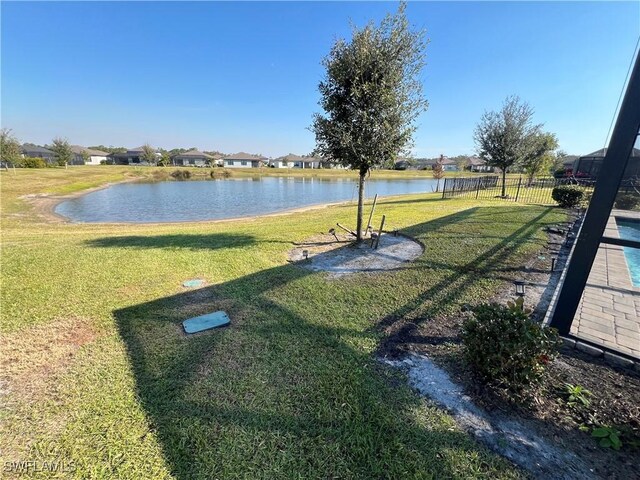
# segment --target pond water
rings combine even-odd
[[[133,183],[119,184],[62,202],[55,208],[55,212],[75,222],[117,222],[140,223],[212,220],[265,214],[312,205],[346,201],[357,201],[357,180],[349,178],[334,179],[279,177],[182,181],[170,181],[150,183]],[[432,179],[369,179],[365,186],[366,197],[415,193],[429,193],[435,190],[436,181]]]

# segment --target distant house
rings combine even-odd
[[[54,164],[56,161],[54,152],[46,148],[34,145],[29,144],[25,144],[21,146],[22,157],[40,158],[50,164]]]
[[[285,156],[273,160],[268,164],[274,168],[290,168],[313,169],[321,168],[321,159],[309,156],[300,156],[291,153]]]
[[[213,156],[200,151],[194,149],[183,153],[178,154],[173,156],[172,159],[175,165],[192,166],[197,166],[202,167],[210,164],[215,161]]]
[[[103,151],[90,149],[76,145],[72,145],[71,149],[74,155],[72,162],[72,164],[77,165],[99,165],[107,162],[108,153]],[[84,159],[86,155],[87,160]]]
[[[144,165],[148,163],[143,158],[144,151],[143,147],[138,147],[136,148],[130,149],[125,152],[121,153],[112,153],[107,156],[109,163],[116,165]],[[160,155],[157,151],[155,156],[160,157]]]
[[[475,172],[494,172],[494,167],[487,165],[485,161],[478,157],[469,157],[469,163],[468,167],[470,171]]]
[[[394,167],[392,167],[396,170],[400,170],[415,169],[419,163],[415,160],[410,158],[404,157],[398,157],[394,163]]]
[[[459,168],[457,162],[445,156],[441,156],[440,160],[444,171],[459,171]]]
[[[576,166],[576,161],[581,157],[574,155],[566,155],[561,159],[564,170],[573,172],[577,170],[575,168]]]
[[[228,168],[259,168],[263,166],[268,162],[268,158],[259,155],[255,155],[243,152],[242,152],[224,157],[224,166]]]
[[[293,168],[295,163],[292,158],[298,156],[291,154],[285,156],[274,159],[269,162],[269,167],[274,168]]]
[[[574,175],[579,176],[588,176],[595,179],[601,171],[606,170],[606,165],[604,165],[604,158],[606,154],[606,148],[601,149],[580,157],[575,162]],[[624,173],[623,179],[627,179],[636,176],[640,175],[640,149],[633,148]]]

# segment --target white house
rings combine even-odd
[[[244,152],[239,152],[239,153],[231,155],[224,157],[224,167],[229,168],[259,168],[263,166],[268,162],[268,158],[259,155],[255,155]]]
[[[107,162],[108,153],[103,151],[90,149],[78,145],[74,145],[70,147],[74,155],[73,164],[98,165],[102,164]]]

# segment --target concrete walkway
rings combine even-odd
[[[577,337],[614,349],[640,359],[640,288],[633,286],[623,248],[615,245],[601,244],[598,252],[572,326],[571,333]],[[620,238],[613,211],[605,231],[605,236]],[[630,212],[620,212],[620,216],[631,217]]]

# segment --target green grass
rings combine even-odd
[[[542,227],[565,219],[560,210],[544,207],[525,207],[497,201],[440,200],[434,195],[404,196],[380,200],[376,215],[386,214],[389,228],[397,227],[423,241],[425,254],[405,269],[383,274],[357,275],[335,279],[288,264],[285,257],[292,244],[338,223],[353,224],[355,206],[351,204],[255,220],[214,223],[150,225],[80,225],[45,222],[17,197],[30,193],[73,191],[81,184],[94,186],[124,178],[130,169],[79,169],[2,173],[2,346],[1,360],[9,392],[0,423],[0,460],[74,461],[76,472],[58,474],[83,478],[518,478],[515,468],[489,452],[456,427],[450,416],[413,394],[400,374],[377,363],[375,353],[384,339],[381,327],[403,317],[426,323],[436,315],[456,312],[462,305],[487,299],[546,239]],[[181,319],[220,308],[228,310],[233,322],[229,328],[186,338],[180,331]],[[204,277],[210,285],[198,291],[184,291],[182,280]]]

